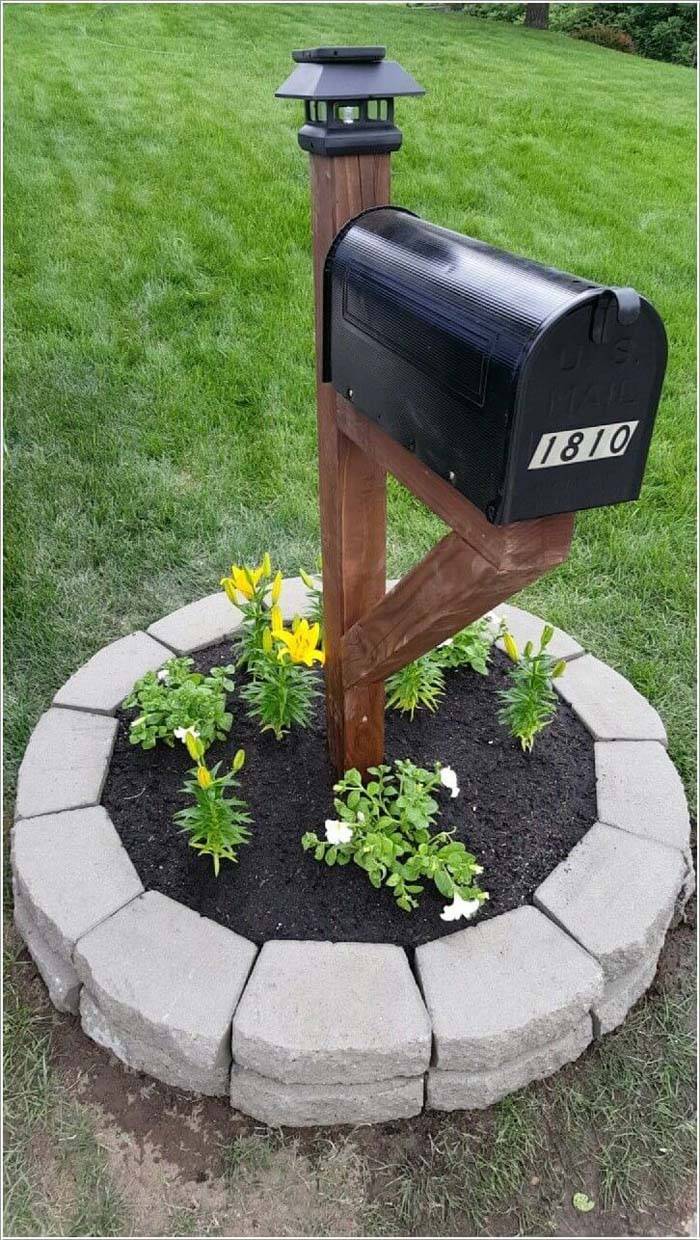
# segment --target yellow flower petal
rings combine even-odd
[[[254,592],[254,583],[252,583],[248,575],[247,570],[236,565],[233,565],[231,571],[232,578],[235,588],[248,600],[252,599]]]
[[[274,629],[272,635],[277,640],[281,640],[289,650],[291,652],[295,644],[295,635],[282,628]]]
[[[228,599],[234,606],[238,604],[238,594],[233,581],[231,578],[222,578],[220,584],[222,585]]]

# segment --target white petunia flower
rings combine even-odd
[[[166,668],[161,668],[157,673],[157,679],[160,681],[168,681],[168,672]]]
[[[443,786],[450,790],[451,797],[456,798],[459,794],[459,788],[455,771],[449,765],[441,768],[439,773],[441,782]]]
[[[189,736],[197,740],[200,736],[200,733],[192,726],[186,728],[181,727],[174,730],[174,737],[183,741]]]
[[[365,821],[365,816],[363,812],[358,810],[357,815],[357,819],[359,823],[364,823]]]
[[[452,904],[444,907],[443,911],[440,915],[440,918],[445,921],[454,921],[462,918],[469,919],[478,911],[479,907],[480,901],[476,900],[463,900],[455,891]]]
[[[484,872],[484,867],[480,865],[474,864],[472,868],[473,873],[479,875]]]
[[[349,843],[354,835],[351,827],[341,821],[328,819],[325,823],[325,833],[327,841],[331,844],[336,845]]]

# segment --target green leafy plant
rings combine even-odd
[[[319,623],[310,625],[307,619],[296,618],[290,630],[285,628],[279,607],[275,604],[270,611],[270,624],[263,632],[260,651],[252,667],[253,679],[241,690],[241,696],[248,705],[248,716],[258,720],[262,731],[272,731],[278,741],[294,726],[307,727],[310,723],[314,699],[320,694],[317,681],[311,670],[314,661],[323,664],[326,656],[318,646],[320,636]]]
[[[311,597],[306,614],[306,618],[313,624],[318,623],[321,642],[323,642],[324,630],[323,593],[322,589],[316,582],[304,569],[300,569],[300,575]]]
[[[423,708],[435,712],[444,693],[444,675],[440,665],[431,652],[408,664],[389,676],[386,681],[387,709],[394,709],[408,714],[412,720],[416,710]]]
[[[494,628],[492,621],[489,617],[483,617],[440,644],[431,654],[440,667],[452,669],[463,667],[469,667],[480,675],[488,675],[488,665],[492,647],[499,634]]]
[[[314,832],[306,832],[301,840],[304,851],[313,850],[315,859],[329,866],[355,864],[365,871],[371,884],[378,889],[383,885],[391,890],[398,907],[407,912],[416,908],[426,881],[432,881],[442,895],[454,902],[440,914],[444,921],[473,916],[488,895],[473,882],[483,869],[463,844],[454,840],[450,832],[430,832],[439,811],[439,803],[433,794],[441,786],[450,790],[452,796],[458,795],[456,777],[451,768],[436,763],[432,771],[419,767],[407,760],[397,760],[393,766],[383,765],[369,769],[370,778],[365,786],[358,770],[350,769],[334,787],[337,819],[327,819],[324,840]]]
[[[528,753],[532,750],[535,736],[550,724],[556,710],[556,696],[552,686],[552,680],[562,675],[567,667],[564,660],[554,661],[545,649],[554,635],[553,627],[546,625],[543,630],[538,651],[535,653],[532,641],[527,643],[521,656],[516,642],[510,633],[506,633],[504,639],[506,650],[513,663],[509,670],[510,686],[498,692],[503,705],[499,713],[499,720],[507,726],[513,736],[519,739],[523,750]]]
[[[235,639],[235,648],[238,654],[237,667],[244,667],[255,674],[256,663],[262,652],[262,640],[263,634],[270,621],[270,609],[279,603],[282,585],[282,574],[278,571],[272,579],[272,567],[269,553],[265,552],[258,567],[231,565],[230,576],[222,578],[220,582],[229,601],[243,613],[243,619]]]
[[[209,770],[202,760],[204,751],[200,741],[189,733],[186,742],[190,755],[196,759],[197,765],[189,772],[191,776],[183,785],[183,793],[194,798],[194,804],[178,812],[174,817],[175,822],[189,837],[189,846],[196,850],[200,856],[211,856],[215,875],[219,874],[221,859],[237,862],[237,848],[250,840],[248,827],[251,819],[245,802],[234,794],[226,796],[228,790],[238,786],[237,774],[243,766],[245,759],[245,750],[239,749],[234,758],[229,773],[218,775],[221,763],[217,763]]]
[[[156,672],[150,671],[138,680],[124,703],[125,708],[138,708],[140,714],[130,724],[129,741],[146,749],[152,749],[160,739],[172,747],[176,731],[195,727],[206,748],[216,739],[225,739],[232,723],[232,715],[226,708],[226,697],[235,687],[231,677],[235,670],[232,665],[213,668],[207,676],[191,671],[194,661],[190,658],[173,658]]]
[[[488,664],[492,645],[502,630],[495,631],[491,617],[483,617],[442,643],[438,647],[405,666],[388,677],[386,682],[387,698],[387,709],[396,709],[413,717],[417,709],[425,708],[435,712],[445,689],[444,670],[468,667],[482,675],[488,675]]]

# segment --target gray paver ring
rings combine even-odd
[[[627,680],[557,629],[549,649],[569,665],[556,687],[591,734],[595,751],[598,821],[534,893],[532,903],[417,948],[412,966],[406,951],[390,944],[269,941],[259,951],[255,944],[142,884],[100,800],[116,735],[116,711],[137,678],[173,657],[203,649],[234,632],[243,617],[220,592],[195,602],[99,650],[59,691],[31,735],[19,773],[12,855],[15,922],[58,1009],[80,1015],[84,1031],[126,1064],[177,1088],[230,1097],[233,1107],[275,1126],[373,1122],[409,1117],[424,1109],[482,1108],[580,1055],[592,1041],[616,1027],[653,979],[665,934],[694,888],[689,819],[682,783],[666,751],[666,733],[658,714]],[[541,633],[542,619],[505,604],[497,609],[520,645]],[[302,580],[287,578],[280,603],[287,618],[306,609],[309,600]]]

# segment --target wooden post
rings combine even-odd
[[[338,422],[338,398],[334,389],[322,380],[323,328],[323,268],[330,245],[342,225],[366,208],[390,203],[390,155],[384,154],[326,156],[311,155],[311,179],[316,327],[318,454],[326,662],[325,675],[328,743],[331,759],[339,773],[354,765],[362,772],[383,760],[385,695],[383,681],[348,688],[343,675],[342,640],[347,631],[382,600],[386,589],[386,474],[384,468],[341,431]]]
[[[343,225],[367,209],[390,204],[390,152],[399,148],[402,134],[393,124],[393,97],[425,92],[396,62],[384,62],[384,49],[337,47],[294,52],[298,67],[277,92],[278,97],[304,99],[306,122],[298,134],[301,148],[310,152],[316,323],[318,454],[326,663],[327,736],[331,760],[339,773],[356,766],[362,774],[384,760],[385,678],[567,558],[573,527],[573,516],[567,515],[496,527],[471,502],[354,408],[352,391],[340,393],[323,381],[324,265],[331,245]],[[386,476],[389,471],[448,525],[451,532],[386,595]],[[359,107],[359,117],[337,117],[338,100],[349,100],[350,111]],[[377,113],[369,120],[366,100],[377,102]]]

